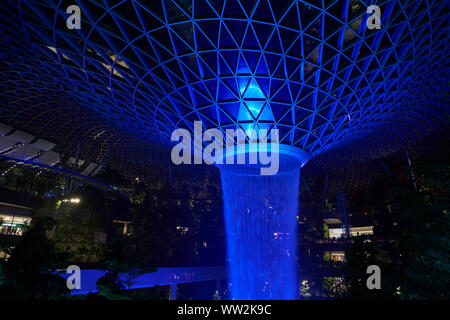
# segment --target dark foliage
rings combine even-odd
[[[58,253],[56,249],[55,243],[47,238],[46,234],[54,225],[54,220],[50,218],[38,218],[33,220],[33,223],[23,236],[21,240],[10,253],[11,255],[8,260],[1,261],[0,284],[0,299],[11,299],[15,300],[20,299],[55,299],[59,298],[68,292],[65,280],[52,272],[56,271],[61,265],[64,260],[64,256]]]

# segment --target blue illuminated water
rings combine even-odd
[[[221,170],[221,175],[229,264],[229,274],[232,285],[231,292],[233,299],[295,299],[298,287],[296,261],[297,222],[299,173],[299,167],[292,170],[271,176],[251,175],[255,171],[248,165],[240,165],[238,172],[235,165],[222,165]]]

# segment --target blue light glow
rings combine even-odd
[[[233,299],[295,299],[297,291],[296,253],[297,241],[296,218],[298,210],[298,194],[300,167],[298,162],[287,157],[280,157],[282,162],[280,174],[269,176],[255,175],[256,166],[248,165],[221,165],[221,177],[223,194],[230,278],[232,285],[231,290]]]
[[[243,99],[240,105],[238,117],[238,121],[241,123],[241,127],[246,131],[250,129],[265,129],[269,130],[272,126],[266,122],[274,122],[274,117],[269,104],[266,100],[266,97],[255,79],[251,79],[246,85],[242,85],[243,81],[238,81],[241,85],[240,89],[240,93]]]
[[[69,156],[81,145],[83,158],[94,163],[107,163],[132,175],[144,172],[152,180],[155,174],[143,166],[163,167],[172,132],[179,128],[193,129],[194,121],[200,120],[206,129],[279,129],[280,143],[306,151],[321,169],[325,163],[357,163],[381,157],[408,146],[437,129],[448,128],[448,6],[445,0],[342,1],[280,0],[254,1],[171,0],[151,1],[135,0],[114,1],[72,0],[83,9],[81,30],[69,31],[66,26],[66,1],[5,1],[0,11],[2,22],[2,68],[0,86],[0,119],[17,128],[29,128],[31,134],[44,133]],[[239,176],[232,165],[221,169],[233,293],[234,298],[290,299],[295,297],[296,281],[291,253],[294,247],[299,167],[288,174],[264,177],[246,175],[244,165]],[[382,28],[372,30],[365,27],[368,16],[366,9],[372,3],[381,5]]]

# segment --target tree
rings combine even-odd
[[[346,296],[351,298],[424,299],[448,299],[450,295],[450,278],[446,276],[450,271],[450,219],[449,215],[450,175],[450,168],[447,155],[438,155],[423,162],[419,162],[413,167],[418,187],[416,191],[410,179],[405,179],[409,174],[409,168],[405,167],[402,174],[392,177],[389,185],[381,183],[374,187],[375,195],[371,195],[369,200],[361,206],[378,212],[382,217],[379,221],[380,227],[375,228],[373,242],[364,242],[362,238],[356,240],[353,246],[346,253],[346,262],[344,266],[344,271],[347,287]],[[379,265],[381,269],[382,290],[366,290],[365,281],[369,275],[365,274],[366,267],[372,264]]]
[[[100,253],[101,248],[100,243],[104,237],[109,226],[112,222],[108,218],[108,214],[111,206],[108,199],[99,191],[86,188],[76,195],[72,195],[72,198],[78,198],[80,202],[72,203],[69,198],[54,198],[46,199],[42,207],[37,210],[35,216],[48,216],[53,218],[56,222],[55,228],[52,231],[52,237],[59,251],[67,253],[71,260],[77,263],[84,262],[95,262]]]
[[[418,164],[414,169],[418,179],[418,192],[409,186],[397,186],[394,190],[394,198],[391,209],[399,215],[397,237],[402,263],[402,267],[399,275],[402,279],[399,292],[403,299],[448,299],[450,295],[450,280],[447,276],[450,272],[450,225],[449,206],[450,184],[450,167],[446,159],[439,158],[432,161]]]
[[[389,252],[373,241],[371,241],[362,236],[359,236],[354,239],[353,245],[345,251],[345,262],[342,269],[344,276],[344,286],[343,297],[347,299],[396,299],[396,289],[398,286],[399,280],[395,269],[396,265]],[[367,286],[366,282],[370,274],[367,273],[367,268],[372,265],[377,265],[381,271],[381,289],[374,289],[370,290]]]
[[[108,242],[104,246],[101,261],[103,265],[107,270],[106,274],[97,281],[97,286],[99,291],[99,295],[107,299],[118,300],[129,300],[134,298],[134,293],[125,290],[131,289],[135,283],[136,278],[143,274],[156,271],[151,265],[151,253],[146,246],[143,246],[141,242],[148,237],[148,230],[138,228],[130,235],[126,235]]]
[[[21,241],[11,250],[9,259],[0,260],[0,299],[58,299],[68,293],[65,280],[57,275],[52,273],[62,266],[64,266],[65,257],[57,252],[55,243],[47,238],[46,234],[55,224],[54,220],[50,218],[36,218],[28,229],[23,235]]]

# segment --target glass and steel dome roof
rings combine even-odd
[[[40,1],[24,0],[4,2],[0,10],[1,23],[0,121],[44,137],[69,150],[80,140],[86,140],[85,157],[100,158],[111,151],[121,162],[158,163],[153,146],[169,146],[171,132],[177,128],[193,128],[193,120],[201,120],[206,128],[278,128],[281,142],[301,148],[313,157],[329,152],[352,159],[377,157],[410,144],[434,130],[448,125],[448,9],[446,1],[420,0],[363,1],[345,0],[283,1],[277,0],[175,0],[151,1],[130,0]],[[67,7],[75,3],[81,8],[81,30],[69,30],[66,25]],[[370,30],[365,24],[370,15],[366,11],[370,4],[379,5],[381,12],[381,28]]]

